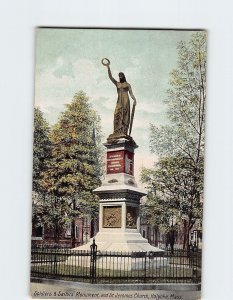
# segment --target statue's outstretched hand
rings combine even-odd
[[[104,66],[109,67],[110,63],[110,60],[106,58],[103,58],[101,61]]]

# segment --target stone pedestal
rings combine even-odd
[[[106,143],[105,146],[107,148],[106,175],[105,179],[100,187],[93,191],[100,197],[99,231],[100,232],[94,237],[99,251],[130,252],[135,251],[160,252],[164,252],[161,249],[151,246],[146,239],[142,237],[139,231],[140,222],[139,218],[140,198],[146,194],[138,189],[134,176],[134,151],[137,146],[132,139],[128,140],[123,138],[110,143]],[[90,246],[92,243],[92,239],[88,244],[75,248],[78,250],[90,250]]]

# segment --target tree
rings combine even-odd
[[[157,189],[161,192],[158,197],[153,197],[152,203],[156,208],[162,200],[168,203],[168,207],[184,215],[183,221],[185,229],[184,240],[184,247],[188,248],[188,239],[189,233],[197,218],[201,218],[201,200],[203,196],[204,153],[204,134],[205,112],[206,90],[206,32],[196,32],[188,43],[181,41],[178,45],[178,65],[176,69],[171,72],[170,88],[168,91],[168,96],[165,102],[167,105],[168,125],[159,127],[154,125],[150,126],[150,149],[152,153],[157,153],[160,159],[154,170],[153,179],[148,179],[149,181],[153,180],[153,188],[151,184],[148,189]],[[170,210],[169,209],[163,214],[168,215]]]
[[[192,227],[195,220],[201,218],[202,214],[202,203],[197,195],[202,193],[203,174],[196,174],[196,178],[194,175],[192,166],[189,159],[182,157],[160,158],[154,169],[144,169],[142,173],[142,181],[147,184],[148,192],[148,201],[147,201],[144,209],[147,216],[147,220],[152,224],[156,225],[168,238],[168,242],[173,250],[175,233],[178,229],[178,224],[183,224],[184,228],[184,238],[183,242],[185,247],[187,246],[188,238],[188,234]],[[190,219],[190,223],[186,222]]]
[[[168,97],[165,102],[167,105],[167,111],[170,124],[159,128],[151,124],[151,143],[150,148],[152,152],[156,152],[161,156],[171,156],[180,155],[189,158],[192,164],[197,166],[199,162],[204,156],[204,132],[205,112],[206,90],[206,36],[205,32],[199,32],[194,34],[190,42],[187,44],[181,41],[178,46],[178,67],[171,72],[170,88],[168,91]]]
[[[34,195],[33,204],[33,223],[39,226],[45,225],[47,229],[51,229],[53,233],[55,243],[58,244],[60,239],[61,232],[63,231],[70,219],[68,215],[69,207],[65,199],[54,195],[50,193],[43,193]]]
[[[43,116],[43,114],[40,110],[39,108],[35,108],[34,111],[34,130],[33,153],[33,191],[39,193],[41,192],[39,182],[40,181],[42,172],[46,169],[46,160],[50,157],[51,149],[51,144],[49,138],[49,134],[50,130],[49,125]]]
[[[32,200],[32,216],[33,224],[37,227],[43,225],[42,216],[42,206],[41,202],[43,198],[43,191],[40,185],[40,181],[42,177],[42,172],[46,171],[46,160],[50,158],[51,152],[51,143],[49,137],[50,128],[48,123],[44,117],[43,114],[39,108],[34,108],[34,129],[33,152],[33,165]]]
[[[47,162],[48,169],[43,173],[43,177],[41,181],[41,187],[51,195],[51,199],[56,199],[57,205],[63,203],[64,205],[68,204],[69,209],[65,208],[67,216],[71,219],[71,233],[73,246],[75,246],[75,217],[83,215],[90,215],[94,219],[98,212],[98,198],[93,193],[93,189],[100,185],[101,169],[101,164],[99,163],[101,159],[100,132],[99,118],[93,110],[88,101],[88,97],[82,92],[78,92],[74,97],[71,103],[66,105],[66,111],[62,113],[59,120],[52,129],[50,134],[50,138],[52,145],[52,151],[51,158]]]

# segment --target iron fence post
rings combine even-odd
[[[93,238],[93,242],[91,246],[90,245],[91,252],[90,265],[91,263],[90,268],[90,279],[92,284],[95,283],[96,283],[96,267],[97,251],[97,246],[95,242],[95,238]]]
[[[56,278],[57,272],[57,253],[55,248],[54,251],[54,274]]]
[[[144,282],[146,282],[146,268],[147,256],[147,252],[145,253],[144,266]]]

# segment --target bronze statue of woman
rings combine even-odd
[[[112,136],[113,137],[117,137],[128,136],[129,126],[131,131],[132,123],[133,119],[133,115],[132,115],[130,120],[130,104],[129,95],[130,95],[134,102],[134,108],[136,104],[136,99],[134,96],[130,85],[126,80],[124,73],[120,72],[119,75],[119,81],[113,78],[110,68],[110,62],[108,59],[104,58],[103,60],[102,58],[102,64],[108,68],[108,74],[111,81],[113,82],[117,89],[118,97],[114,113],[114,132]],[[131,132],[129,132],[129,136],[130,134]]]

